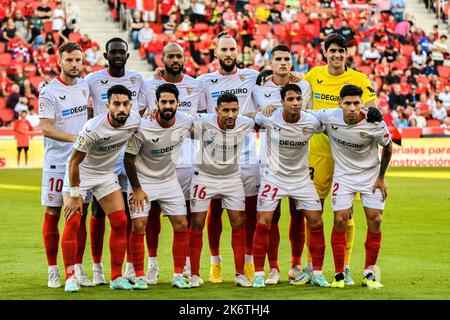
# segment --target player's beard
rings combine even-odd
[[[162,110],[158,110],[159,115],[161,118],[162,119],[166,121],[170,121],[175,115],[175,113],[172,109],[166,108],[161,111]]]
[[[177,64],[179,67],[179,69],[177,70],[172,69],[173,63],[172,66],[166,65],[165,66],[165,71],[166,71],[173,76],[177,76],[182,73],[183,69],[184,69],[184,65],[182,64]]]
[[[230,72],[234,70],[236,66],[236,57],[230,65],[227,65],[224,60],[220,59],[219,58],[219,63],[222,69],[226,72]]]
[[[76,69],[78,70],[72,69],[74,70],[69,70],[67,73],[64,69],[63,72],[64,73],[66,77],[74,79],[79,77],[81,73],[81,70]]]
[[[122,126],[123,125],[125,124],[128,118],[128,115],[122,111],[115,116],[112,114],[110,114],[112,119],[113,119]]]

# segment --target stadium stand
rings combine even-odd
[[[347,65],[367,74],[378,94],[379,102],[387,121],[394,126],[402,113],[407,117],[407,126],[401,129],[402,133],[418,121],[409,121],[416,116],[416,110],[420,108],[428,126],[445,127],[449,120],[433,118],[439,98],[450,117],[450,58],[446,35],[438,32],[427,34],[404,9],[390,9],[390,1],[382,0],[369,1],[353,0],[257,0],[235,1],[195,0],[178,1],[170,0],[102,0],[107,4],[112,20],[124,25],[136,50],[149,64],[149,69],[154,70],[161,65],[160,59],[162,47],[168,42],[176,42],[184,47],[187,58],[185,68],[186,73],[195,77],[203,73],[217,70],[218,66],[213,53],[217,34],[224,31],[236,37],[242,53],[239,59],[239,67],[248,67],[260,70],[266,68],[271,46],[284,43],[292,47],[294,70],[305,73],[314,66],[326,64],[320,51],[323,40],[331,32],[338,32],[346,38],[350,53]],[[103,68],[101,59],[96,63],[99,52],[95,43],[86,35],[81,34],[76,22],[70,20],[67,4],[60,5],[60,1],[0,0],[2,4],[0,11],[1,28],[0,43],[0,93],[7,105],[0,110],[15,108],[11,103],[18,100],[9,99],[14,84],[19,85],[19,96],[26,95],[34,106],[40,84],[57,73],[55,48],[65,40],[79,41],[89,58],[83,74]],[[59,8],[67,9],[63,25],[58,25],[55,11]],[[399,100],[405,103],[393,103],[392,96],[395,86],[400,86]],[[5,112],[0,115],[1,122],[7,126],[11,120],[11,112]],[[442,20],[448,19],[448,0],[444,6]]]

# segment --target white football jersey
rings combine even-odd
[[[205,105],[204,99],[205,99],[203,84],[202,82],[187,75],[183,75],[182,81],[178,83],[174,83],[177,87],[179,91],[179,101],[180,103],[177,109],[177,114],[181,112],[192,115],[196,114],[199,107]],[[165,80],[148,79],[144,82],[139,93],[139,105],[141,110],[147,108],[147,107],[151,109],[156,108],[156,90],[158,86],[168,82]],[[183,144],[180,153],[180,158],[177,167],[180,168],[192,167],[194,160],[194,142],[188,137]]]
[[[87,120],[87,109],[89,94],[89,87],[86,81],[79,78],[75,86],[68,86],[62,83],[58,77],[54,79],[41,90],[38,103],[39,109],[39,119],[52,119],[55,129],[74,135],[78,134]],[[72,151],[73,143],[58,141],[50,138],[44,137],[44,152],[43,171],[64,172],[67,161]]]
[[[285,179],[300,181],[309,178],[309,141],[313,134],[320,132],[324,129],[320,122],[314,115],[301,111],[300,121],[293,123],[289,123],[284,120],[283,112],[283,108],[277,108],[270,117],[265,117],[259,112],[255,119],[256,124],[266,129],[267,137],[266,141],[265,156],[266,169],[270,175],[281,176]]]
[[[200,142],[200,148],[197,152],[195,167],[199,170],[212,176],[218,177],[231,176],[239,173],[239,160],[242,148],[246,135],[250,133],[253,129],[255,124],[252,119],[239,115],[236,120],[234,129],[222,130],[219,126],[217,113],[215,114],[197,114],[194,119],[195,136]]]
[[[106,102],[108,101],[107,94],[108,89],[115,85],[122,85],[128,88],[132,93],[132,111],[133,111],[138,113],[141,109],[139,108],[138,97],[139,91],[144,80],[142,75],[138,72],[126,70],[124,77],[114,77],[110,76],[108,69],[105,69],[88,74],[85,79],[88,82],[91,96],[93,100],[93,113],[94,117],[107,112]]]
[[[378,155],[378,145],[385,146],[391,142],[391,137],[384,121],[379,124],[368,123],[365,119],[353,125],[349,125],[344,122],[342,109],[338,108],[334,109],[324,109],[314,113],[324,126],[329,138],[334,161],[334,177],[342,176],[352,174],[377,173],[380,162]]]
[[[257,71],[250,69],[237,69],[236,73],[229,75],[223,75],[218,71],[202,75],[198,79],[203,83],[205,90],[205,105],[200,107],[200,111],[206,109],[208,113],[216,113],[217,100],[220,95],[226,92],[231,92],[237,96],[239,103],[239,114],[244,114],[256,111],[253,95],[253,92],[256,86],[256,79],[258,75]],[[247,136],[242,152],[240,161],[242,166],[256,164],[258,163],[258,158],[256,152],[256,137],[254,134]]]
[[[131,112],[124,126],[116,128],[111,125],[108,113],[100,115],[89,120],[84,126],[77,138],[74,148],[82,152],[86,153],[86,158],[80,163],[80,177],[85,177],[94,178],[106,174],[114,173],[114,168],[122,151],[126,146],[127,142],[140,126],[141,117],[137,113]]]
[[[256,86],[253,93],[256,109],[259,110],[265,107],[270,104],[282,107],[280,90],[284,86],[277,85],[271,80],[270,80],[261,86]],[[303,110],[306,110],[306,105],[311,99],[312,93],[310,85],[307,81],[302,80],[302,81],[296,83],[300,88],[302,92],[303,104]]]
[[[132,137],[129,141],[126,152],[137,156],[135,161],[138,177],[141,182],[150,180],[155,181],[160,181],[168,179],[176,179],[175,171],[178,160],[181,147],[185,138],[190,135],[190,131],[192,127],[193,120],[192,116],[177,112],[175,115],[175,124],[171,127],[165,128],[160,125],[157,119],[141,119],[141,124],[139,130]]]

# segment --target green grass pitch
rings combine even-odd
[[[355,203],[355,215],[356,231],[354,249],[351,262],[353,277],[358,285],[341,290],[317,288],[310,286],[298,287],[289,285],[287,279],[290,256],[290,246],[288,236],[289,216],[285,201],[282,208],[283,212],[280,222],[281,239],[279,257],[282,279],[281,284],[258,290],[250,288],[238,288],[234,286],[233,265],[228,218],[223,214],[224,230],[221,240],[221,251],[224,262],[224,284],[214,285],[206,282],[203,288],[187,290],[178,290],[170,287],[173,263],[171,253],[172,231],[167,219],[163,218],[159,252],[159,261],[161,272],[158,284],[147,291],[130,292],[114,291],[107,287],[83,288],[78,294],[66,294],[63,289],[47,289],[47,268],[42,236],[43,209],[40,204],[41,170],[0,170],[0,204],[1,212],[0,235],[0,299],[148,299],[152,300],[165,299],[175,300],[188,299],[263,299],[345,299],[449,299],[450,255],[448,247],[450,243],[450,169],[420,169],[416,168],[398,169],[390,168],[387,179],[389,195],[383,219],[383,239],[378,264],[381,269],[381,277],[384,289],[375,291],[360,287],[364,256],[364,244],[366,232],[365,220],[360,202]],[[332,223],[332,215],[328,198],[324,215],[326,246],[324,273],[328,280],[332,280],[333,266],[330,238]],[[203,279],[207,280],[209,269],[209,250],[205,231],[201,270]],[[84,261],[84,268],[92,277],[89,236]],[[109,278],[109,257],[108,242],[106,237],[104,251],[104,266]],[[64,273],[60,249],[58,260],[62,278]],[[60,228],[62,234],[62,224],[61,220]]]

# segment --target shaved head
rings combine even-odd
[[[165,71],[173,76],[179,76],[183,71],[185,59],[184,55],[184,51],[183,47],[176,43],[168,43],[164,48],[162,53],[161,61],[164,63]]]
[[[163,56],[167,54],[168,52],[172,50],[177,49],[183,53],[181,54],[184,54],[184,50],[182,46],[176,43],[167,43],[169,44],[165,45],[162,52]]]

